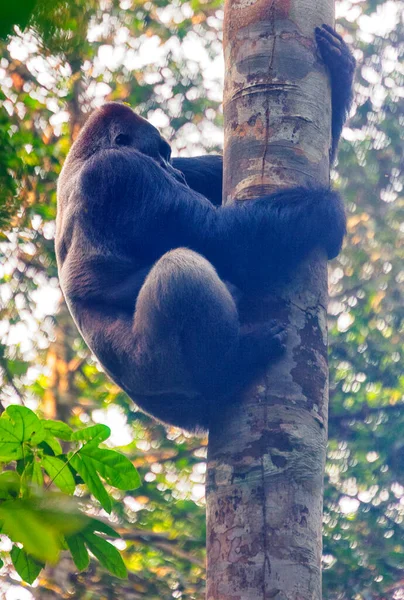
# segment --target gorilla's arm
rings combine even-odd
[[[335,159],[338,145],[343,126],[350,110],[353,98],[353,82],[356,62],[349,48],[346,44],[341,36],[334,31],[329,25],[324,25],[315,29],[316,40],[320,53],[330,73],[332,104],[332,144],[330,154],[330,159],[332,163]]]
[[[64,169],[63,182],[68,182],[69,193],[64,192],[64,185],[59,188],[59,219],[63,226],[58,226],[57,243],[60,270],[63,278],[65,295],[74,301],[85,301],[109,303],[121,309],[133,309],[138,294],[153,264],[167,251],[182,246],[192,248],[203,254],[207,254],[210,237],[205,234],[217,230],[216,208],[206,199],[179,182],[151,158],[129,147],[97,151],[79,167],[74,161]],[[63,195],[71,196],[63,212]]]
[[[330,153],[331,163],[335,160],[338,145],[342,129],[348,115],[351,106],[353,95],[353,81],[355,69],[355,60],[349,48],[340,35],[327,25],[323,25],[315,31],[317,45],[322,58],[330,73],[332,100],[332,143]],[[203,156],[188,158],[174,158],[172,162],[173,166],[184,174],[187,184],[194,190],[202,194],[216,205],[220,205],[222,197],[223,171],[223,158],[218,155]]]
[[[283,279],[316,247],[324,248],[329,259],[334,258],[340,251],[346,230],[346,219],[343,203],[338,193],[326,188],[311,189],[303,188],[295,188],[281,191],[256,200],[238,201],[225,206],[218,211],[219,231],[216,248],[216,265],[223,277],[244,291],[257,292],[268,290],[273,283]]]
[[[89,265],[96,261],[100,263],[91,269],[98,274],[98,289],[94,290],[95,278],[87,277],[91,284],[89,294],[94,300],[97,295],[105,301],[105,293],[112,295],[110,299],[122,307],[134,300],[152,264],[167,251],[184,246],[202,254],[217,268],[220,276],[244,290],[263,290],[285,275],[316,246],[324,247],[330,259],[338,254],[345,231],[345,218],[343,206],[338,194],[327,189],[310,190],[303,188],[287,190],[256,200],[235,203],[217,209],[207,200],[173,178],[152,159],[131,148],[100,151],[88,161],[80,173],[79,186],[84,212],[79,216],[83,240],[78,246],[85,247],[85,243],[102,235],[105,255],[87,259]],[[84,294],[86,276],[75,267],[74,286],[80,295]],[[138,273],[133,281],[126,274]],[[126,282],[120,287],[119,280]],[[111,254],[116,260],[111,262]]]
[[[103,234],[104,241],[127,256],[134,256],[152,262],[171,249],[183,246],[190,247],[202,253],[206,250],[207,231],[214,231],[216,208],[205,198],[198,195],[173,177],[154,160],[130,147],[101,150],[87,161],[80,174],[79,191],[83,205],[87,209],[81,218],[82,227],[87,229],[86,234],[90,240],[92,236],[91,228],[96,228],[96,235]]]
[[[220,155],[204,155],[199,157],[183,158],[179,157],[171,160],[174,168],[182,172],[186,181],[190,188],[206,197],[213,204],[217,206],[221,206],[222,200],[223,172],[223,157]]]

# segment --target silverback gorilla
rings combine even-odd
[[[278,358],[284,347],[285,330],[275,322],[246,332],[241,332],[234,291],[263,293],[286,274],[316,246],[324,247],[330,259],[338,255],[345,231],[345,214],[339,195],[328,189],[290,189],[256,200],[221,207],[222,159],[218,156],[172,159],[170,146],[153,126],[123,104],[107,103],[91,115],[71,149],[59,178],[56,247],[61,285],[73,318],[87,343],[112,379],[125,390],[141,409],[162,421],[192,431],[207,430],[210,420],[236,391],[251,381],[259,369]],[[342,127],[351,102],[354,59],[340,36],[327,26],[315,29],[318,48],[330,72],[332,88],[332,157],[336,150]]]

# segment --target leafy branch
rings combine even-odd
[[[78,485],[86,484],[90,492],[109,514],[113,508],[107,485],[125,491],[137,488],[141,483],[136,469],[128,458],[118,452],[100,446],[110,435],[110,429],[101,423],[75,432],[62,421],[39,419],[36,414],[25,406],[11,405],[5,410],[0,418],[0,462],[2,466],[0,473],[0,532],[8,536],[13,545],[9,555],[15,569],[22,579],[29,584],[33,583],[46,563],[56,564],[61,550],[69,550],[78,570],[87,569],[90,559],[88,551],[110,572],[120,578],[127,578],[127,571],[119,551],[104,537],[113,538],[121,537],[110,526],[85,514],[73,496]],[[72,448],[65,454],[59,439]],[[54,492],[51,488],[56,487],[61,492]]]

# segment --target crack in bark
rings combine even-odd
[[[267,97],[266,99],[265,114],[265,146],[263,155],[262,159],[261,174],[261,180],[263,183],[265,176],[265,168],[266,158],[268,150],[269,130],[269,124],[270,120],[269,111],[269,101]],[[274,43],[275,45],[275,40]]]
[[[305,314],[311,311],[317,312],[318,307],[322,308],[327,314],[327,307],[320,303],[321,302],[318,303],[314,306],[308,306],[304,308],[303,308],[296,303],[291,300],[287,300],[289,304],[295,307]]]
[[[265,176],[265,170],[266,158],[268,150],[269,130],[270,115],[269,114],[269,98],[266,94],[265,101],[265,146],[263,155],[262,159],[261,176],[261,180],[263,183]],[[268,78],[270,78],[270,74],[273,69],[273,64],[275,53],[276,41],[275,26],[274,22],[275,14],[275,7],[273,2],[270,8],[270,13],[269,20],[271,24],[271,30],[270,34],[274,35],[273,36],[273,44],[272,48],[271,57],[268,66]]]

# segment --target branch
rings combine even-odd
[[[154,545],[155,546],[170,553],[175,556],[179,558],[187,561],[201,568],[201,569],[205,569],[205,562],[198,559],[194,557],[190,554],[184,551],[179,548],[168,543],[161,542]]]
[[[338,424],[346,420],[363,420],[368,416],[372,414],[378,414],[381,412],[393,412],[396,410],[402,410],[404,407],[404,403],[400,402],[400,403],[374,407],[370,407],[367,405],[364,406],[359,410],[355,412],[347,412],[335,415],[331,414],[329,418],[329,424]]]
[[[170,539],[170,533],[158,533],[151,531],[140,530],[140,529],[128,531],[125,529],[115,529],[125,541],[143,541],[172,554],[177,557],[187,561],[203,569],[205,568],[205,563],[177,546],[181,542],[177,539]],[[201,541],[197,539],[187,539],[187,543],[190,541],[200,543]]]
[[[146,452],[142,453],[137,451],[133,454],[128,456],[129,459],[133,461],[137,461],[141,460],[149,464],[156,462],[160,464],[175,460],[181,455],[181,457],[188,457],[192,458],[196,461],[201,462],[206,459],[199,457],[192,456],[194,452],[206,448],[206,444],[198,444],[198,445],[185,449],[177,450],[177,451],[170,449],[165,449],[158,451]]]
[[[137,529],[130,529],[130,531],[125,528],[116,528],[115,526],[115,530],[124,540],[130,540],[134,541],[140,539],[144,539],[145,541],[149,541],[152,539],[159,541],[171,541],[169,542],[175,544],[179,543],[179,539],[173,539],[170,532],[156,532],[149,530]],[[184,542],[200,543],[200,539],[187,537]],[[109,525],[109,521],[104,521],[105,523]]]

